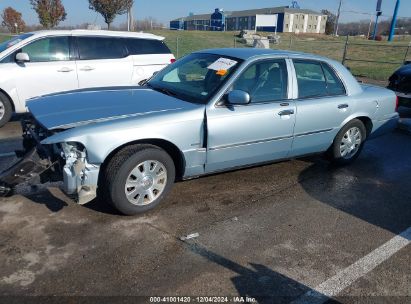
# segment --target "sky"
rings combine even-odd
[[[167,25],[170,20],[180,17],[186,16],[191,12],[196,14],[213,12],[215,8],[222,8],[228,11],[281,6],[290,5],[292,0],[255,0],[251,1],[237,0],[168,0],[135,0],[133,11],[134,18],[142,19],[151,17]],[[88,23],[104,25],[104,20],[100,15],[88,9],[88,0],[62,0],[67,12],[67,19],[60,25],[72,25]],[[369,15],[363,14],[353,13],[353,11],[363,13],[374,14],[377,0],[343,0],[341,20],[343,22],[371,19]],[[0,0],[0,11],[9,6],[14,8],[22,13],[24,19],[27,24],[38,24],[37,14],[31,9],[29,0]],[[299,0],[298,2],[301,8],[312,9],[318,11],[323,9],[327,9],[335,13],[337,11],[339,0]],[[392,16],[396,0],[383,0],[383,18],[388,19]],[[411,0],[402,0],[399,13],[399,17],[411,17]],[[126,22],[126,15],[116,17],[115,25]]]

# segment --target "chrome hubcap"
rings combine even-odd
[[[134,205],[142,206],[150,204],[158,198],[163,192],[167,182],[167,171],[165,167],[161,162],[153,160],[147,160],[136,166],[130,173],[126,181],[125,192],[128,201]]]
[[[359,149],[362,141],[362,137],[360,129],[357,127],[353,127],[348,130],[344,135],[341,142],[340,147],[340,153],[343,158],[348,159],[349,159],[355,155]]]
[[[5,111],[4,103],[0,100],[0,120],[4,117]]]

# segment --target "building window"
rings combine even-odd
[[[286,28],[290,27],[288,26],[290,25],[286,24]]]

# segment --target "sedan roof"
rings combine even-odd
[[[220,49],[208,49],[199,51],[196,53],[209,53],[223,56],[234,57],[245,60],[255,57],[275,56],[290,57],[300,57],[316,59],[326,59],[326,58],[316,55],[306,53],[289,51],[281,50],[263,49],[253,48],[222,48]]]

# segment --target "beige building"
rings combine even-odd
[[[311,13],[304,10],[306,12],[285,12],[284,17],[284,23],[283,32],[306,33],[321,33],[321,34],[325,33],[325,29],[328,16],[316,13]]]

